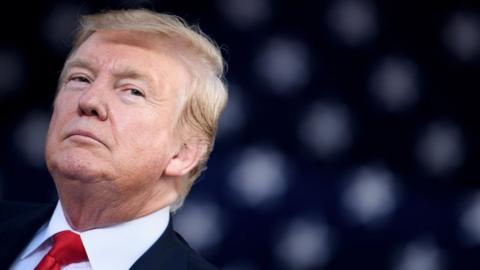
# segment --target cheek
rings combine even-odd
[[[66,92],[63,91],[59,93],[54,102],[54,109],[52,115],[52,122],[55,118],[55,122],[60,122],[65,121],[65,118],[69,115],[75,112],[77,108],[76,97]]]
[[[76,108],[74,102],[74,97],[68,97],[63,94],[65,93],[59,93],[54,103],[54,108],[51,117],[48,130],[47,137],[47,144],[52,140],[57,140],[63,130],[68,122],[73,117],[76,112]]]
[[[156,144],[158,138],[161,133],[160,129],[157,129],[149,123],[142,121],[135,120],[129,119],[129,121],[121,121],[117,124],[119,125],[118,129],[119,135],[121,139],[121,143],[127,145],[132,148],[134,148],[138,151],[146,150],[150,148]],[[139,115],[138,119],[144,120]]]
[[[47,135],[47,139],[50,140],[53,138],[51,137],[56,135],[54,134],[58,134],[60,130],[61,114],[62,116],[61,110],[58,109],[58,105],[57,107],[56,105],[52,113],[49,125],[49,127]]]
[[[67,112],[65,109],[65,107],[56,105],[52,113],[51,119],[50,121],[48,134],[51,135],[55,134],[59,134],[66,121]]]
[[[136,117],[124,117],[122,121],[117,121],[118,127],[118,134],[121,139],[120,144],[126,145],[125,150],[133,152],[143,156],[144,158],[155,159],[160,156],[169,155],[173,148],[171,127],[163,122],[157,120],[159,119],[153,119],[148,115],[136,114]]]
[[[125,175],[132,172],[140,179],[157,179],[162,174],[171,154],[171,145],[168,144],[165,134],[161,129],[156,129],[151,126],[144,123],[135,122],[128,125],[124,123],[122,125],[122,129],[119,131],[121,135],[117,150],[120,150],[114,156],[117,163],[122,165],[121,168],[127,168],[127,173],[123,173]]]

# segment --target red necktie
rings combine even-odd
[[[59,270],[61,266],[84,261],[87,261],[88,259],[87,255],[80,237],[79,235],[70,231],[63,231],[58,233],[53,236],[53,245],[49,252],[42,259],[35,269],[36,270]]]

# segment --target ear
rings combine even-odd
[[[165,175],[170,176],[183,176],[189,173],[199,162],[206,150],[206,145],[197,141],[191,141],[182,144],[179,150],[176,155],[171,158],[167,165],[165,169]]]

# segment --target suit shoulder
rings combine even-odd
[[[23,217],[35,215],[42,212],[48,211],[52,208],[52,204],[30,203],[19,202],[5,201],[0,201],[0,218],[1,222],[7,222],[13,219],[17,219]]]
[[[53,206],[45,204],[25,203],[10,202],[2,201],[0,205],[0,269],[7,269],[26,245],[32,238],[34,234],[47,220],[53,210]]]
[[[189,259],[188,269],[191,270],[218,270],[219,268],[215,266],[206,260],[197,253],[194,250],[192,254],[190,254]]]
[[[191,270],[217,270],[220,269],[209,262],[204,258],[195,250],[189,246],[189,245],[183,237],[179,234],[175,232],[175,234],[177,238],[187,252],[188,254],[188,269]]]

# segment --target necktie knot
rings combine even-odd
[[[60,269],[60,265],[61,266],[84,261],[88,260],[88,258],[85,250],[83,244],[79,235],[70,231],[63,231],[58,233],[53,236],[53,244],[51,249],[34,270],[47,270]]]

